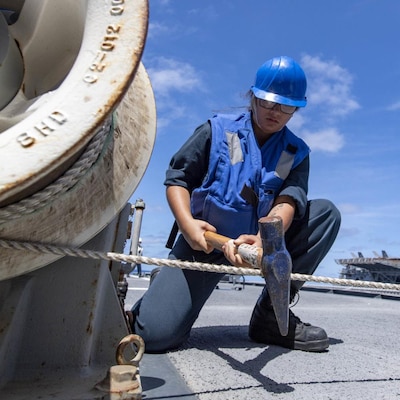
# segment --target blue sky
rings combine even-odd
[[[400,55],[397,44],[400,34],[400,2],[396,0],[337,0],[333,1],[209,0],[150,0],[149,31],[142,60],[151,80],[157,104],[157,138],[148,168],[130,201],[142,198],[146,205],[143,217],[141,234],[145,256],[167,258],[165,243],[174,220],[165,198],[164,175],[171,157],[197,127],[216,112],[230,112],[248,104],[244,95],[253,83],[256,71],[266,60],[279,55],[289,55],[301,64],[308,78],[308,105],[294,116],[288,126],[312,148],[309,198],[327,198],[333,201],[342,212],[342,225],[337,240],[317,271],[317,275],[337,277],[341,268],[333,261],[338,258],[350,258],[352,253],[359,251],[370,257],[384,249],[393,257],[400,257],[399,217],[400,161],[399,125],[400,121]]]

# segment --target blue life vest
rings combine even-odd
[[[260,148],[253,132],[250,111],[236,116],[226,115],[216,115],[211,119],[212,137],[208,171],[200,187],[193,190],[191,198],[191,210],[194,218],[205,220],[216,227],[218,233],[235,238],[241,234],[256,234],[258,230],[258,220],[268,214],[281,187],[291,170],[300,164],[309,154],[310,150],[303,140],[294,135],[287,127],[271,136],[265,144]]]

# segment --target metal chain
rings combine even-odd
[[[37,253],[43,253],[81,258],[100,259],[119,262],[132,263],[139,263],[151,265],[177,267],[177,268],[237,275],[258,276],[262,276],[261,270],[254,268],[243,268],[225,265],[210,264],[206,263],[154,258],[148,257],[109,252],[104,252],[58,246],[48,244],[4,239],[0,239],[0,246],[9,249],[31,251]],[[400,291],[400,284],[395,284],[378,282],[354,280],[315,276],[311,275],[292,273],[291,278],[292,280],[335,284],[345,286],[359,287]]]

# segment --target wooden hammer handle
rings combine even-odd
[[[231,239],[231,238],[215,233],[210,231],[206,231],[204,235],[207,242],[209,244],[215,248],[219,250],[222,250],[222,246]]]
[[[236,252],[240,255],[245,264],[244,267],[261,269],[262,254],[263,252],[261,248],[252,245],[246,244],[242,244],[236,248]],[[227,242],[233,239],[210,231],[206,231],[204,235],[206,240],[208,244],[219,250],[222,250],[222,246]]]

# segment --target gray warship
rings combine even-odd
[[[345,259],[336,259],[335,262],[343,267],[340,273],[340,278],[390,283],[396,284],[400,283],[400,258],[395,258],[389,257],[386,251],[382,249],[382,253],[380,256],[378,253],[374,252],[375,257],[365,257],[360,251],[357,256],[353,254],[353,258]]]

